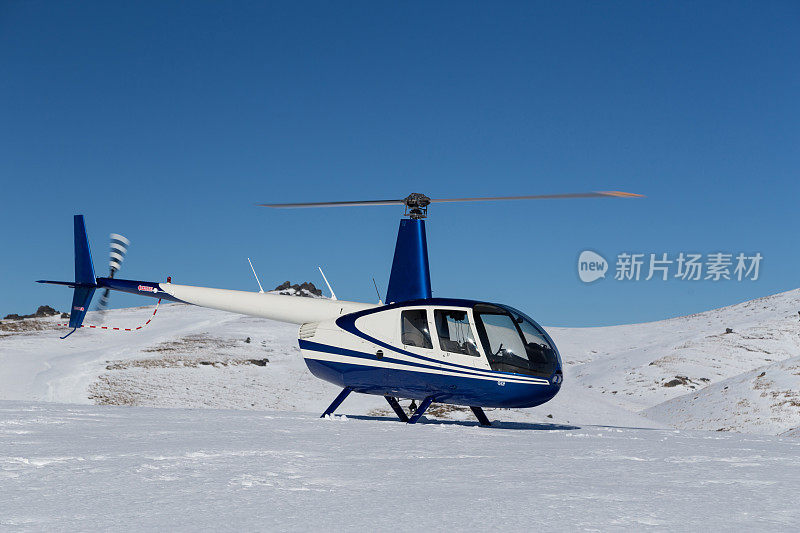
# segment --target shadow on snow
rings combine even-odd
[[[540,431],[552,431],[578,430],[583,429],[578,426],[553,423],[534,423],[493,421],[491,426],[485,429],[502,429],[517,430]],[[416,423],[420,425],[442,425],[471,427],[480,426],[477,421],[463,420],[453,420],[431,419],[424,416]],[[398,418],[361,415],[345,415],[349,419],[384,422],[403,423]]]

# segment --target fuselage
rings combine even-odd
[[[528,317],[510,307],[467,300],[433,298],[382,306],[347,314],[329,320],[302,324],[299,334],[299,345],[309,370],[317,377],[357,392],[403,398],[421,399],[433,396],[437,402],[472,406],[518,408],[540,405],[553,398],[560,389],[563,378],[561,360],[553,341],[541,327]]]

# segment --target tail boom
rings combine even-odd
[[[333,319],[341,315],[373,308],[374,304],[317,298],[308,298],[284,295],[203,287],[164,283],[108,278],[97,278],[98,287],[171,301],[297,324]]]

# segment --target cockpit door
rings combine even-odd
[[[443,368],[446,369],[448,363],[475,368],[482,368],[484,358],[477,344],[475,333],[475,328],[469,309],[440,308],[433,308],[434,336],[439,354],[443,363]]]

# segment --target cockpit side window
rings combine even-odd
[[[427,311],[423,309],[420,310],[407,310],[402,312],[401,317],[402,333],[401,338],[404,345],[429,349],[433,348],[428,325]]]
[[[485,330],[491,357],[496,360],[507,360],[507,362],[516,366],[527,366],[528,359],[526,350],[513,319],[507,314],[481,314],[480,316]]]
[[[452,353],[458,353],[477,357],[479,355],[467,314],[465,310],[446,310],[438,309],[434,311],[434,317],[436,325],[440,348],[444,351]]]
[[[490,304],[476,304],[473,310],[475,322],[492,370],[546,377],[552,375],[558,368],[560,364],[558,353],[546,333],[534,322],[526,316],[510,307],[502,307]]]

